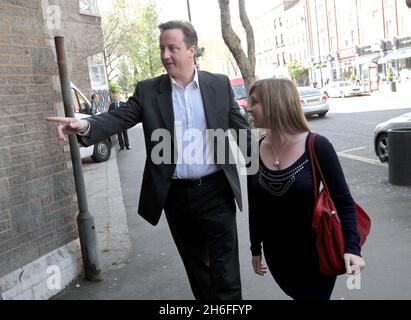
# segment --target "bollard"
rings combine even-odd
[[[411,128],[406,128],[404,129],[392,129],[388,130],[388,182],[394,185],[405,186],[411,186]]]

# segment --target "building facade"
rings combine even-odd
[[[90,69],[101,66],[88,57],[94,57],[103,51],[100,19],[94,5],[96,1],[58,1],[30,0],[22,1],[0,0],[0,208],[0,299],[46,299],[58,293],[64,286],[82,273],[82,264],[76,217],[78,210],[69,150],[69,146],[57,141],[56,126],[45,122],[46,116],[64,113],[54,42],[54,35],[64,35],[71,78],[85,93],[91,94],[94,84]],[[105,82],[99,79],[99,85]]]
[[[411,79],[409,75],[411,71],[411,48],[409,48],[409,39],[411,35],[411,11],[406,5],[405,0],[349,0],[345,1],[331,0],[285,0],[280,3],[273,1],[273,8],[262,15],[253,19],[252,24],[255,29],[256,53],[257,62],[256,69],[256,74],[265,72],[277,76],[287,76],[286,66],[292,60],[298,60],[309,70],[311,82],[321,86],[327,81],[340,80],[361,80],[371,88],[371,82],[380,78],[384,80],[387,68],[395,69],[398,81]]]

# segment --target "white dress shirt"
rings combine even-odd
[[[172,101],[174,114],[175,140],[177,146],[178,154],[176,167],[173,178],[185,179],[198,178],[218,171],[218,167],[208,159],[212,159],[211,154],[206,142],[206,122],[197,69],[195,67],[195,74],[193,80],[185,88],[181,86],[170,76],[172,89]]]

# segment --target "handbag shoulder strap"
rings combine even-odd
[[[317,184],[319,182],[321,182],[323,186],[327,193],[329,193],[329,191],[322,172],[317,156],[315,152],[315,148],[314,146],[315,140],[318,135],[318,134],[310,132],[308,138],[309,139],[308,144],[308,151],[310,159],[313,177],[314,189],[314,196],[316,199],[318,195],[318,191]],[[319,177],[317,177],[317,173],[319,173]]]

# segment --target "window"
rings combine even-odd
[[[106,73],[106,69],[103,56],[103,52],[98,54],[87,58],[88,62],[90,81],[91,79],[91,86],[93,90],[104,90],[108,89],[108,85]]]
[[[100,16],[97,5],[97,0],[79,0],[80,13],[83,14],[91,15],[96,16]]]
[[[73,107],[73,111],[76,113],[91,114],[90,111],[90,106],[81,95],[77,91],[72,88],[71,91],[72,95]]]

